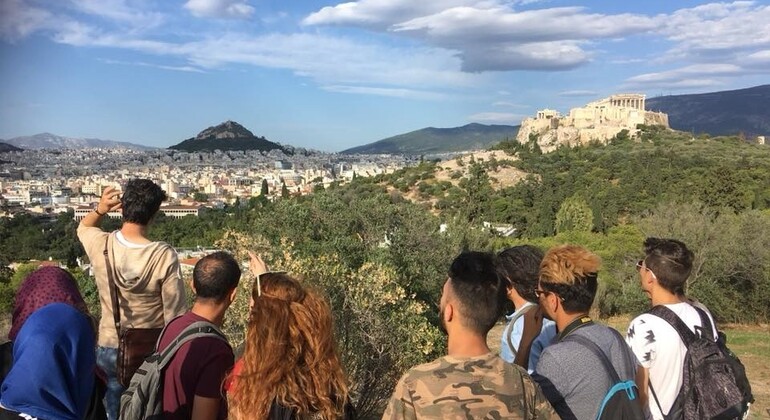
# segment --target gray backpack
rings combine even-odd
[[[120,420],[159,420],[163,419],[163,408],[162,404],[163,398],[162,388],[163,378],[163,370],[183,344],[194,339],[204,337],[218,338],[227,343],[226,339],[219,329],[209,322],[199,321],[193,323],[184,329],[177,337],[162,353],[158,353],[158,348],[161,339],[164,335],[168,324],[164,328],[156,344],[154,353],[148,356],[133,376],[127,389],[121,396],[120,407]]]
[[[710,319],[702,309],[692,306],[698,313],[701,320],[700,335],[696,335],[674,312],[662,305],[657,305],[647,312],[665,320],[676,330],[687,349],[683,372],[683,383],[675,402],[668,414],[664,414],[665,419],[679,419],[692,420],[715,419],[723,420],[742,419],[748,407],[745,392],[741,388],[741,375],[745,373],[742,364],[715,340]],[[660,403],[650,383],[653,398],[661,411]],[[753,401],[749,388],[748,397]]]

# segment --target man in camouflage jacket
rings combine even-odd
[[[440,303],[440,315],[442,326],[448,336],[448,355],[429,363],[413,367],[400,379],[382,419],[408,419],[427,418],[460,419],[559,419],[537,384],[533,382],[524,369],[504,361],[496,354],[491,353],[486,342],[487,334],[501,315],[505,296],[505,285],[498,273],[493,255],[479,252],[467,252],[458,256],[451,265],[449,276],[444,285]]]

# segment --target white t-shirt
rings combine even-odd
[[[650,383],[654,389],[663,411],[667,414],[674,402],[683,382],[683,366],[686,353],[686,348],[675,329],[666,321],[654,315],[644,313],[633,319],[627,332],[626,340],[642,366],[648,369]],[[700,316],[693,306],[685,302],[665,305],[669,309],[673,311],[691,330],[700,336],[701,324]],[[648,400],[649,412],[655,420],[662,420],[663,416],[652,394],[648,389],[649,396]],[[717,337],[714,320],[710,313],[706,311],[712,326],[713,337]],[[706,309],[702,305],[698,305],[702,309]]]

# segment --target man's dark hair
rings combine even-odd
[[[223,301],[237,286],[239,282],[241,274],[241,270],[236,260],[230,254],[220,251],[208,255],[204,257],[196,263],[193,273],[193,282],[197,298],[210,299],[219,302]]]
[[[499,253],[497,257],[500,270],[508,284],[516,290],[518,294],[528,301],[535,303],[538,301],[534,291],[537,287],[539,276],[540,266],[544,253],[539,249],[530,245],[521,245],[506,249]]]
[[[141,225],[147,225],[160,208],[161,203],[167,199],[166,193],[156,184],[150,180],[146,179],[130,179],[125,187],[121,199],[123,221],[134,223]]]
[[[665,289],[674,294],[684,294],[685,285],[693,266],[694,255],[683,242],[673,239],[655,238],[651,237],[644,240],[645,260],[645,265],[655,276],[659,284]]]
[[[499,272],[494,255],[490,253],[470,251],[462,253],[453,260],[449,271],[450,287],[461,308],[461,321],[464,326],[482,335],[487,334],[501,315],[504,301],[506,300],[506,291],[503,279]]]

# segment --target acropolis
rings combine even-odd
[[[641,124],[652,125],[662,125],[669,128],[667,114],[645,110],[645,95],[630,93],[626,94],[617,94],[597,101],[591,102],[582,107],[570,109],[568,116],[562,116],[557,110],[545,109],[538,111],[535,118],[526,118],[522,123],[516,139],[521,143],[526,143],[529,139],[531,133],[539,136],[538,143],[542,151],[547,152],[553,150],[559,145],[564,144],[571,145],[586,144],[594,139],[604,143],[623,130],[628,130],[631,135],[637,132],[637,125]]]

